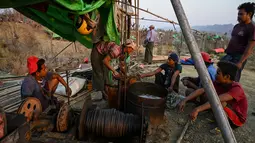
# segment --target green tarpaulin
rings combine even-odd
[[[10,8],[23,7],[29,5],[35,4],[47,1],[49,0],[0,0],[0,8]]]
[[[114,1],[110,0],[95,0],[89,3],[84,0],[54,0],[46,1],[47,7],[46,11],[40,11],[32,7],[28,6],[28,5],[37,3],[41,4],[41,2],[46,0],[34,0],[32,3],[31,0],[22,0],[18,1],[14,0],[1,0],[0,4],[2,8],[3,7],[14,7],[18,11],[37,22],[43,25],[62,37],[70,41],[78,41],[82,44],[88,48],[93,48],[92,39],[92,33],[88,35],[83,35],[76,31],[75,22],[68,17],[71,13],[76,17],[85,14],[89,12],[93,13],[98,12],[100,13],[100,18],[102,18],[102,22],[106,29],[105,33],[104,40],[117,42],[115,43],[120,44],[120,40],[114,18]],[[46,5],[43,2],[42,5]]]

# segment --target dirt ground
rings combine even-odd
[[[152,128],[152,134],[147,137],[147,143],[172,143],[176,142],[189,118],[189,114],[196,105],[189,102],[186,107],[184,112],[180,113],[175,109],[167,109],[165,113],[165,118],[164,123],[158,126]],[[204,143],[218,143],[224,142],[221,133],[215,133],[209,132],[217,126],[216,121],[211,111],[200,113],[196,121],[189,125],[188,129],[182,141],[184,143],[199,143],[197,142]],[[244,143],[250,143],[255,142],[255,138],[253,135],[255,131],[255,116],[251,114],[255,111],[255,96],[252,95],[255,93],[253,86],[255,82],[255,72],[247,70],[243,70],[242,76],[241,83],[245,91],[249,103],[248,118],[246,122],[243,127],[238,128],[234,130],[234,132],[237,142]],[[188,76],[197,76],[197,73],[193,66],[183,66],[183,72],[181,73],[181,77]],[[185,87],[180,82],[180,94],[184,95]],[[153,82],[154,80],[153,78],[149,78],[144,80]],[[153,68],[150,69],[153,70]]]
[[[85,57],[90,57],[90,50],[85,47],[78,42],[75,42],[75,44],[71,44],[66,50],[59,54],[66,46],[70,44],[70,41],[62,40],[51,40],[50,36],[45,32],[44,28],[35,28],[27,24],[22,23],[8,22],[0,22],[0,67],[1,71],[4,71],[11,74],[18,75],[25,75],[27,71],[26,65],[26,61],[27,57],[33,55],[46,60],[47,65],[49,69],[57,67],[64,67],[67,65],[73,67],[77,66],[78,64],[82,62]],[[58,53],[59,55],[53,61],[53,59]]]

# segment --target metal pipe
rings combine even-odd
[[[230,143],[235,143],[237,142],[228,121],[224,111],[221,105],[221,103],[216,92],[211,80],[204,63],[199,50],[198,46],[194,37],[191,30],[189,23],[182,6],[180,0],[171,0],[172,5],[179,23],[183,34],[187,44],[190,52],[195,62],[195,66],[202,81],[202,83],[206,93],[213,111],[214,115],[215,116],[220,129],[221,129],[223,137],[225,142]]]

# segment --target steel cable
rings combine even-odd
[[[117,109],[95,109],[97,110],[92,110],[87,112],[85,123],[85,128],[87,133],[91,133],[97,135],[97,136],[110,137],[116,137],[131,136],[135,136],[140,134],[141,130],[141,118],[136,115],[130,114],[126,114],[116,110]]]

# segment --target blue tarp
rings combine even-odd
[[[190,58],[188,59],[183,59],[181,60],[181,64],[186,65],[194,65],[194,61]]]

